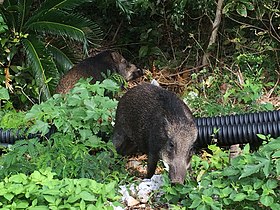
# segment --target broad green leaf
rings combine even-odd
[[[25,174],[21,173],[20,174],[14,175],[9,178],[9,182],[20,183],[26,184],[28,182],[27,180],[27,176]]]
[[[210,205],[211,204],[213,204],[213,199],[212,198],[208,196],[202,195],[202,201]]]
[[[245,17],[247,17],[247,9],[245,4],[239,3],[236,8],[237,13],[242,16]]]
[[[238,178],[240,179],[246,177],[247,177],[253,174],[258,173],[261,167],[260,163],[259,165],[249,165],[245,166],[243,171],[240,177]]]
[[[56,199],[56,197],[55,196],[45,195],[43,196],[45,200],[52,204],[55,203]]]
[[[223,169],[222,174],[224,176],[229,176],[230,177],[231,176],[238,175],[240,171],[241,170],[239,170],[235,168],[230,166],[231,167],[227,167],[224,171]]]
[[[68,203],[74,203],[81,198],[79,197],[81,196],[74,194],[73,194],[69,196],[67,200]]]
[[[14,197],[15,196],[11,193],[7,193],[2,196],[9,201],[11,201]]]
[[[81,199],[82,199],[86,201],[96,201],[96,197],[92,194],[86,191],[82,191],[79,195]]]
[[[274,189],[278,187],[279,186],[277,181],[275,180],[270,179],[268,180],[267,180],[266,184],[269,189]]]
[[[266,195],[264,196],[262,196],[260,200],[260,201],[263,205],[268,207],[272,205],[274,202],[274,198],[272,196]]]
[[[204,204],[202,204],[198,206],[197,209],[202,210],[210,210],[211,209],[208,205]]]
[[[29,202],[25,201],[19,201],[21,202],[17,202],[16,207],[20,209],[25,209],[29,206]]]
[[[193,200],[191,206],[188,207],[191,208],[197,208],[199,204],[200,205],[202,201],[200,198],[197,198]]]
[[[227,197],[232,193],[233,189],[229,187],[227,187],[223,189],[222,190],[220,195],[222,198]]]
[[[279,210],[280,208],[280,204],[278,203],[274,203],[269,207],[273,210]]]
[[[0,87],[0,100],[9,100],[10,99],[9,94],[7,89],[1,86]]]
[[[238,193],[234,196],[236,197],[232,200],[236,201],[240,202],[238,201],[242,201],[248,196],[246,194],[242,193]]]

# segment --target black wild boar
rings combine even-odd
[[[139,69],[133,64],[126,61],[122,55],[116,52],[107,50],[109,51],[104,51],[92,57],[87,58],[76,65],[71,69],[60,79],[59,83],[56,88],[55,93],[67,93],[71,89],[72,89],[79,79],[84,78],[92,77],[93,78],[91,82],[94,83],[97,81],[101,81],[104,79],[102,73],[106,74],[109,69],[111,73],[118,73],[124,77],[127,81],[135,79],[143,75],[143,70]]]
[[[118,153],[122,155],[128,155],[140,152],[148,154],[148,158],[147,177],[149,178],[154,174],[158,161],[160,158],[169,165],[169,175],[172,183],[183,183],[185,178],[186,172],[189,167],[192,154],[192,150],[197,137],[198,132],[192,114],[186,104],[173,93],[162,88],[151,84],[142,84],[130,89],[120,100],[117,108],[115,125],[113,135],[113,143]]]

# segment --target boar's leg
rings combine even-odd
[[[154,174],[156,169],[158,160],[159,160],[159,156],[157,154],[153,154],[149,153],[148,156],[147,174],[147,178],[151,178]]]
[[[117,132],[119,133],[115,133],[113,137],[113,143],[116,148],[117,152],[122,155],[129,155],[137,152],[137,145],[131,141],[129,137],[123,132]]]

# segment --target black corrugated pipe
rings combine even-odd
[[[28,129],[7,129],[7,130],[0,128],[0,144],[5,145],[13,144],[18,140],[35,138],[36,137],[40,138],[42,137],[41,134],[35,134],[27,133]],[[45,135],[48,139],[50,136],[50,135],[54,133],[56,129],[54,126],[51,126],[49,133]]]
[[[275,138],[280,136],[280,110],[276,110],[278,111],[273,111],[252,113],[235,115],[231,115],[211,117],[201,118],[196,118],[196,123],[198,127],[198,132],[197,147],[201,148],[213,143],[213,139],[216,139],[216,143],[221,146],[229,146],[235,144],[251,143],[257,145],[263,141],[257,137],[257,134],[270,135]]]
[[[210,117],[196,118],[197,127],[198,126],[209,126],[232,125],[257,123],[267,122],[280,121],[280,110],[274,110],[276,111],[257,112],[253,113],[241,114],[235,114],[223,116]]]
[[[217,139],[217,144],[221,146],[229,146],[234,144],[245,143],[260,143],[262,140],[257,137],[256,134],[262,134],[266,135],[270,134],[272,137],[276,137],[280,136],[280,109],[279,111],[275,111],[252,113],[247,114],[231,115],[213,117],[201,118],[196,118],[196,122],[198,127],[198,133],[197,146],[198,148],[207,147],[207,145],[211,144],[213,139]],[[26,136],[27,129],[16,130],[12,129],[6,130],[0,129],[0,143],[5,144],[13,144],[16,140],[33,138],[41,135],[37,134],[29,134]],[[49,137],[51,134],[55,132],[54,125],[47,136]],[[214,131],[218,129],[218,130],[214,135]]]

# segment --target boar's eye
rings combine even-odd
[[[121,63],[126,64],[127,64],[127,60],[125,59],[121,59]]]
[[[189,149],[189,153],[186,155],[191,156],[195,154],[195,149],[196,148],[192,147]]]
[[[168,143],[168,147],[170,151],[174,150],[174,148],[175,146],[173,141],[169,141]]]

